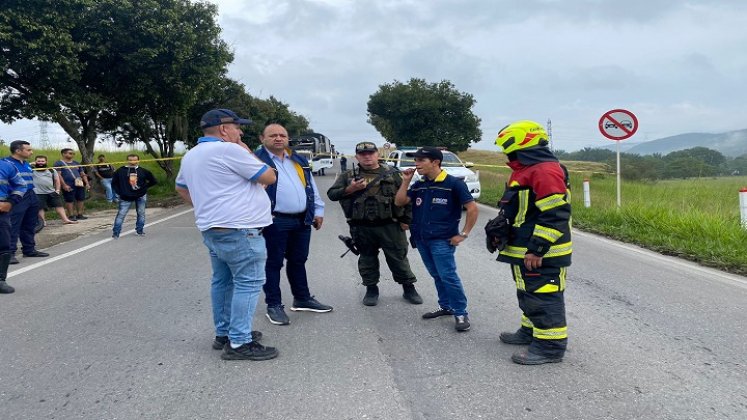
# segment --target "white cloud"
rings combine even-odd
[[[475,111],[482,120],[483,140],[477,147],[490,149],[497,130],[514,119],[534,119],[543,123],[552,118],[554,139],[566,151],[607,142],[597,131],[597,121],[606,110],[626,107],[638,115],[641,127],[634,140],[653,139],[690,131],[721,132],[747,127],[747,103],[741,96],[747,87],[747,3],[742,0],[634,0],[623,2],[592,0],[433,0],[429,1],[281,0],[213,0],[219,7],[223,36],[236,53],[228,75],[246,84],[252,94],[267,97],[272,94],[309,118],[313,128],[328,135],[344,152],[361,139],[384,141],[367,121],[366,102],[381,84],[417,77],[433,82],[447,79],[477,99]]]

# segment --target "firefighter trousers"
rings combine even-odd
[[[519,307],[522,311],[521,326],[516,333],[532,338],[529,348],[530,353],[551,357],[563,357],[567,344],[567,330],[565,310],[564,295],[567,267],[541,267],[532,271],[527,271],[523,265],[512,264],[511,267],[514,280],[516,284]]]

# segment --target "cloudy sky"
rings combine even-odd
[[[501,127],[516,119],[532,119],[544,124],[551,118],[555,148],[568,150],[613,144],[598,133],[597,123],[604,112],[616,108],[630,109],[639,117],[640,129],[631,141],[644,141],[687,132],[720,132],[747,128],[747,4],[744,0],[632,0],[626,1],[552,0],[213,0],[219,7],[223,37],[236,53],[228,74],[246,85],[252,95],[265,98],[272,94],[308,118],[313,128],[329,136],[342,152],[350,152],[354,143],[364,140],[384,141],[367,121],[366,102],[381,84],[418,77],[434,83],[447,78],[461,91],[473,94],[477,102],[474,112],[482,119],[483,139],[474,147],[494,150],[493,139]],[[0,126],[0,137],[15,129]],[[62,130],[52,125],[51,135]]]

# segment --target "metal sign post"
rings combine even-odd
[[[599,129],[602,134],[609,139],[616,141],[616,160],[617,166],[616,170],[617,188],[617,206],[621,207],[621,176],[620,153],[620,141],[630,138],[638,130],[638,121],[636,117],[632,112],[622,109],[614,109],[603,114],[599,121]]]

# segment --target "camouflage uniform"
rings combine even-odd
[[[339,175],[327,194],[331,200],[340,202],[349,225],[351,236],[360,252],[358,267],[364,286],[375,286],[379,281],[380,275],[378,253],[382,249],[389,267],[396,282],[403,285],[410,285],[417,282],[407,259],[408,241],[399,223],[409,224],[411,220],[411,207],[400,208],[394,205],[394,197],[402,181],[400,173],[387,165],[383,165],[376,169],[368,170],[362,168],[355,172],[349,170]],[[355,176],[364,177],[371,187],[345,196],[345,189]]]

